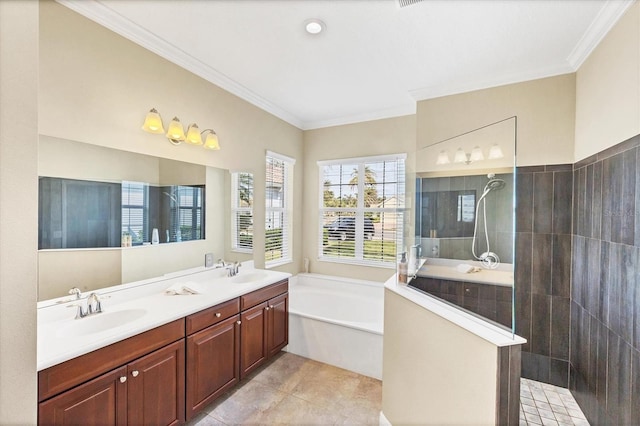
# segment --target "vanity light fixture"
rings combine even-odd
[[[216,150],[220,149],[218,138],[216,132],[212,129],[200,130],[196,123],[193,123],[188,126],[186,136],[182,124],[178,118],[174,117],[170,124],[165,136],[174,145],[179,145],[182,141],[194,145],[200,145],[207,149]],[[144,131],[155,134],[164,134],[164,129],[161,116],[155,108],[152,108],[147,114],[142,128]],[[202,137],[206,135],[204,142]]]
[[[492,145],[489,151],[488,159],[496,159],[503,158],[504,156],[503,152],[498,144],[493,144],[495,145]]]

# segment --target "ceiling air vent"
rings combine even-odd
[[[423,0],[398,0],[398,3],[401,8],[404,7],[419,3],[420,2],[425,1]]]

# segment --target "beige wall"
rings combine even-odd
[[[578,70],[576,84],[576,128],[575,161],[581,160],[640,133],[640,2],[635,2],[591,54]]]
[[[38,35],[38,2],[0,1],[0,231],[0,424],[22,425],[35,424],[36,420],[37,385],[36,376],[36,311],[37,279],[36,274],[37,254],[37,139]]]
[[[575,73],[558,76],[421,101],[417,105],[417,148],[419,149],[475,129],[517,115],[517,162],[518,166],[550,164],[573,163],[574,147],[575,97]]]
[[[252,171],[255,178],[255,199],[264,199],[265,154],[267,149],[298,159],[294,174],[294,262],[277,269],[295,273],[301,264],[300,249],[302,238],[302,220],[299,213],[302,203],[302,131],[89,20],[52,1],[41,1],[40,50],[39,131],[41,135],[71,140],[219,168]],[[202,129],[212,127],[219,135],[221,151],[210,151],[187,145],[173,146],[163,136],[145,133],[140,127],[147,111],[154,106],[163,116],[165,127],[173,116],[178,116],[185,125],[195,121]],[[258,202],[254,209],[254,258],[257,266],[264,266],[264,205]],[[168,254],[158,258],[175,262],[173,269],[201,265],[206,251],[213,251],[210,246],[195,248],[188,257]],[[227,259],[246,259],[246,256],[230,253],[229,235],[222,230],[210,238],[224,239],[224,252],[216,251],[213,255]],[[207,237],[225,219],[216,214],[208,223]]]
[[[496,424],[497,366],[498,351],[496,346],[393,292],[385,288],[385,313],[383,353],[383,390],[382,411],[392,425],[420,424],[443,425],[491,425]]]
[[[384,281],[395,272],[390,269],[366,267],[322,261],[318,261],[319,191],[319,170],[316,161],[325,160],[402,153],[412,153],[415,149],[415,115],[399,117],[306,131],[304,135],[304,188],[302,212],[304,219],[304,231],[303,246],[304,256],[310,260],[310,271],[316,273],[379,281]],[[411,172],[411,161],[407,161],[407,170]]]

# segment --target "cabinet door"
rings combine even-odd
[[[39,404],[38,423],[44,425],[125,425],[127,421],[126,413],[127,395],[127,376],[125,367],[121,367]]]
[[[240,376],[243,378],[256,368],[264,363],[268,356],[266,335],[267,331],[267,321],[266,310],[268,307],[267,301],[241,313],[241,367]]]
[[[277,353],[288,344],[288,293],[286,293],[274,298],[269,301],[268,322],[268,331],[267,335],[268,347],[268,356],[271,357]]]
[[[187,375],[186,379],[187,391],[186,397],[187,411],[187,420],[189,420],[203,408],[239,381],[240,368],[239,364],[240,344],[240,315],[236,315],[220,323],[209,327],[188,337],[186,349],[187,353]]]
[[[171,425],[183,423],[185,419],[185,347],[184,338],[133,362],[127,366],[128,380],[128,396],[127,417],[129,425]]]

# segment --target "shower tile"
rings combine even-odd
[[[533,234],[533,250],[532,273],[532,294],[551,295],[551,289],[552,239],[551,234]]]
[[[552,294],[555,296],[570,297],[571,271],[571,235],[553,235],[552,257],[553,259],[551,280]]]
[[[550,360],[549,381],[552,385],[566,387],[568,386],[569,374],[569,361],[552,358]],[[552,401],[547,393],[547,397],[550,404],[558,401]]]
[[[601,239],[602,211],[602,160],[594,164],[593,188],[592,209],[592,214],[593,218],[592,221],[591,238]]]
[[[580,216],[582,220],[580,224],[580,235],[591,238],[593,216],[592,215],[593,187],[594,164],[590,164],[585,168],[584,187],[583,198],[584,196],[584,213]]]
[[[536,354],[547,356],[549,355],[550,345],[550,330],[551,296],[542,295],[533,293],[532,295],[531,346],[532,351]],[[547,377],[548,375],[548,367],[547,369]]]
[[[634,244],[635,246],[640,247],[640,171],[637,169],[640,168],[640,148],[636,148],[636,171],[635,176],[636,180],[635,187],[636,188],[635,195],[635,214],[634,235],[635,233]]]
[[[600,301],[599,297],[600,293],[599,289],[600,285],[601,244],[599,240],[589,238],[586,241],[587,256],[586,261],[586,269],[587,275],[583,290],[587,293],[582,295],[584,296],[584,302],[583,306],[591,313],[598,312]]]
[[[566,360],[569,356],[569,341],[570,319],[570,298],[554,296],[551,299],[551,344],[550,357]],[[566,385],[566,382],[559,385]]]
[[[576,225],[573,231],[578,235],[585,236],[585,228],[584,226],[586,210],[587,210],[586,203],[586,166],[578,170],[574,175],[575,182],[574,183],[574,198],[576,207],[574,219]]]
[[[621,275],[619,270],[622,260],[621,246],[618,244],[610,244],[609,248],[609,271],[607,287],[609,296],[608,319],[608,327],[614,332],[619,335],[621,334],[621,302],[622,290]]]
[[[516,302],[515,306],[516,326],[516,333],[528,341],[522,346],[523,353],[531,351],[531,312],[532,306],[531,297],[531,293],[520,289],[516,287]],[[525,364],[523,363],[523,369]]]
[[[611,221],[611,241],[619,243],[623,242],[623,227],[622,227],[624,211],[623,210],[623,198],[624,164],[622,155],[620,154],[610,158],[611,164],[609,186],[606,190],[610,192],[610,208],[609,213]]]
[[[601,230],[601,239],[605,241],[612,241],[612,212],[614,200],[612,198],[612,160],[609,158],[602,161],[603,166],[602,175],[602,207]]]
[[[552,227],[553,192],[553,172],[546,172],[544,173],[534,173],[533,210],[533,233],[552,233]]]
[[[533,233],[522,233],[518,232],[516,235],[516,247],[517,259],[515,265],[515,284],[519,290],[521,289],[531,293],[532,260],[533,242]]]
[[[636,189],[636,176],[637,172],[636,157],[637,148],[627,151],[622,154],[623,158],[622,195],[621,196],[621,229],[620,242],[624,244],[633,245],[635,238],[635,217],[636,211],[635,207]]]
[[[597,339],[596,366],[596,390],[595,395],[598,402],[602,407],[606,406],[607,388],[607,362],[608,340],[609,332],[605,325],[601,322],[597,322],[597,335],[593,336]]]
[[[640,285],[640,281],[636,278],[636,283],[634,301],[634,327],[633,325],[634,333],[633,346],[636,350],[640,350]],[[635,277],[640,276],[640,247],[636,247],[635,250],[636,254],[636,258]]]
[[[573,171],[564,171],[553,173],[553,228],[552,230],[554,234],[571,234],[572,212],[572,199]]]
[[[632,366],[631,371],[635,373],[631,376],[631,393],[630,408],[632,413],[640,413],[640,351],[636,350],[631,350]]]
[[[634,306],[636,287],[638,281],[637,252],[636,246],[620,245],[621,256],[620,271],[620,282],[621,286],[620,301],[620,336],[627,342],[633,342],[634,328],[634,314],[635,306]]]
[[[533,232],[533,173],[519,173],[517,175],[516,200],[516,232]]]
[[[618,406],[619,402],[619,394],[620,390],[619,375],[616,373],[621,366],[618,365],[620,356],[620,338],[613,332],[609,331],[609,344],[607,356],[608,360],[608,369],[610,373],[607,377],[607,410],[611,416],[611,420],[613,424],[619,424],[620,422]]]
[[[601,271],[600,282],[600,292],[599,301],[600,299],[599,311],[595,314],[602,323],[609,324],[609,297],[610,287],[609,283],[610,279],[609,271],[610,267],[610,242],[601,241],[601,251],[600,249],[601,257],[600,262],[601,266],[600,273]]]

